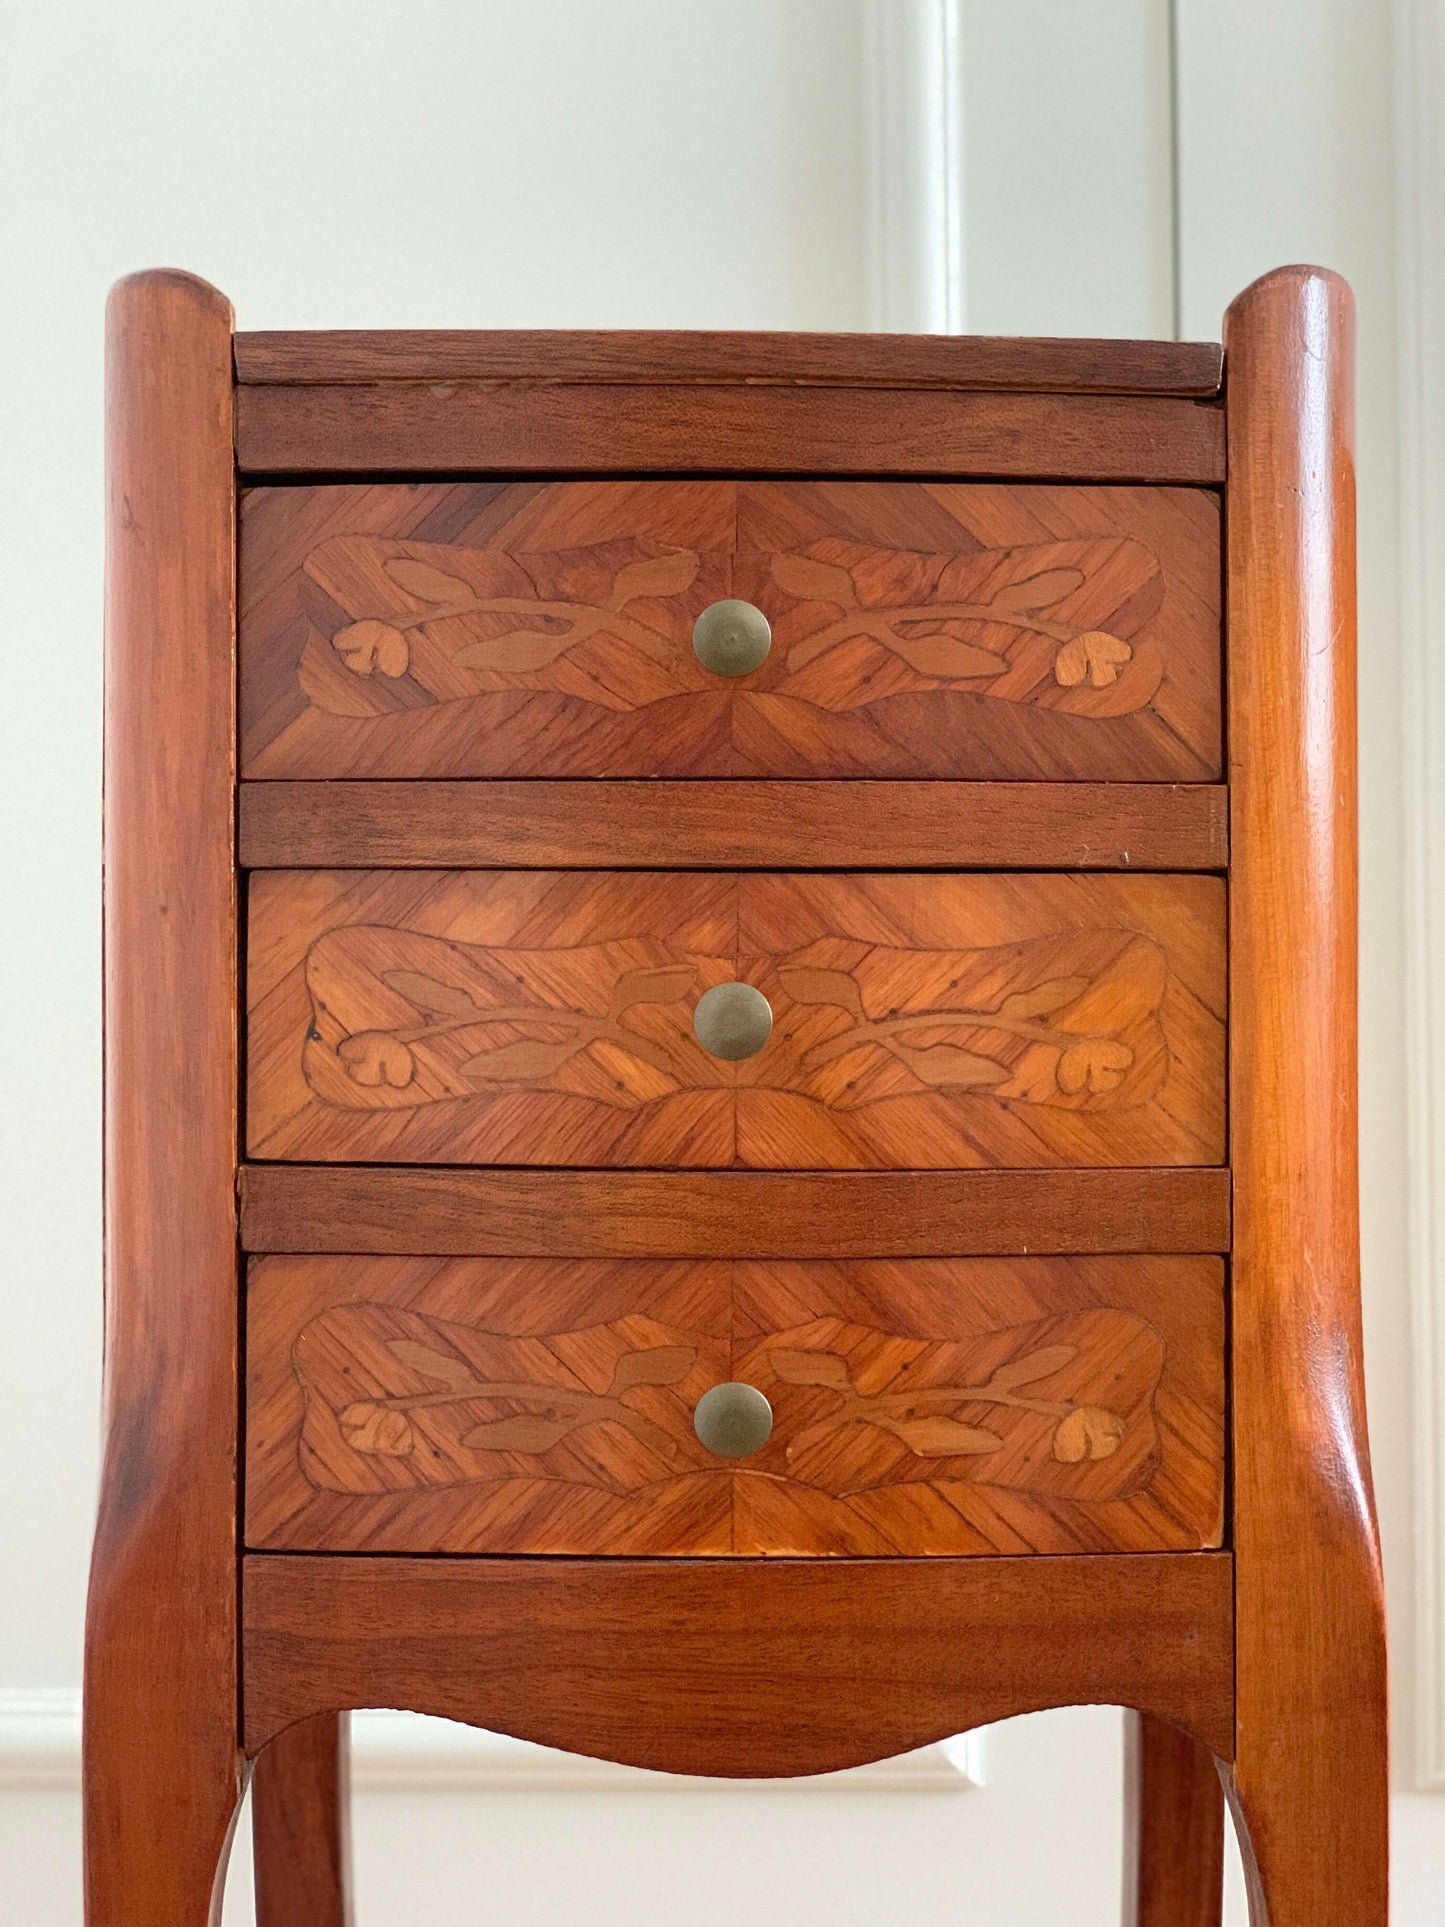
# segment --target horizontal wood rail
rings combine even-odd
[[[1213,403],[1150,395],[1032,394],[806,386],[580,383],[551,386],[395,382],[241,387],[236,390],[236,456],[243,475],[448,474],[785,474],[1018,478],[1217,485],[1224,480],[1224,413]]]
[[[1225,1252],[1230,1248],[1229,1172],[1218,1168],[942,1172],[734,1172],[538,1170],[281,1164],[250,1164],[241,1168],[241,1244],[250,1252],[612,1257],[852,1257]]]
[[[246,867],[807,868],[1015,868],[1185,870],[1223,869],[1227,857],[1227,792],[1222,786],[1137,784],[751,781],[280,781],[243,783],[240,793],[240,861]]]
[[[252,1554],[243,1561],[244,1746],[253,1753],[289,1723],[335,1709],[383,1705],[454,1718],[542,1743],[638,1766],[727,1777],[786,1776],[838,1769],[901,1752],[1012,1715],[1077,1702],[1127,1704],[1183,1726],[1221,1758],[1233,1757],[1233,1562],[1227,1553],[942,1559],[712,1561],[410,1558]]]
[[[266,331],[239,333],[234,339],[236,377],[241,384],[330,384],[384,380],[537,382],[540,367],[549,383],[610,382],[632,384],[724,381],[776,386],[809,384],[1163,394],[1206,397],[1219,391],[1223,349],[1216,343],[805,333],[766,331],[384,331]]]

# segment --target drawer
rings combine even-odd
[[[249,894],[247,1141],[251,1157],[329,1161],[785,1168],[929,1168],[1218,1164],[1224,1155],[1225,893],[1214,876],[278,871],[253,874]]]
[[[1015,1554],[1196,1549],[1221,1543],[1223,1492],[1223,1266],[1212,1258],[974,1259],[836,1263],[277,1257],[253,1261],[247,1290],[247,1543],[258,1548],[324,1551],[624,1554]],[[768,1401],[741,1457],[710,1450],[699,1437],[699,1401],[722,1385],[744,1385]]]
[[[1196,781],[1218,777],[1221,737],[1219,498],[1205,489],[881,482],[651,481],[259,486],[243,494],[240,555],[242,775],[260,778],[567,776],[861,776]],[[726,600],[748,602],[766,621],[755,645],[768,653],[745,673],[719,673],[694,651],[694,624],[705,609]]]

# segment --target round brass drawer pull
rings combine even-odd
[[[736,1061],[748,1058],[760,1051],[770,1038],[773,1021],[771,1006],[761,992],[749,984],[735,981],[714,986],[700,997],[694,1011],[693,1026],[696,1039],[708,1053],[720,1059]]]
[[[768,1440],[773,1426],[773,1413],[768,1399],[754,1387],[742,1382],[727,1382],[713,1387],[699,1400],[693,1415],[694,1429],[700,1441],[708,1450],[721,1457],[740,1458],[758,1451]]]
[[[771,646],[771,628],[768,620],[761,610],[744,600],[726,599],[713,603],[703,610],[695,620],[692,637],[694,651],[702,665],[716,674],[730,678],[743,676],[758,668],[767,657]]]

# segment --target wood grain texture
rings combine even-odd
[[[1223,1159],[1224,888],[1213,877],[899,875],[348,871],[252,873],[249,897],[248,1145],[253,1158],[784,1168],[1215,1164]],[[756,984],[774,1011],[770,1040],[745,1062],[715,1058],[694,1037],[693,1012],[706,989],[733,980]]]
[[[278,1734],[257,1756],[251,1783],[256,1927],[353,1927],[350,1866],[349,1715],[329,1713],[299,1722]]]
[[[734,1777],[801,1775],[863,1763],[1021,1712],[1077,1702],[1135,1705],[1182,1724],[1224,1757],[1232,1746],[1232,1561],[1227,1553],[1064,1558],[819,1561],[437,1560],[249,1554],[243,1564],[247,1747],[257,1749],[286,1722],[335,1707],[390,1705],[451,1717],[572,1751],[677,1772]]]
[[[1216,1258],[865,1261],[856,1263],[276,1257],[253,1261],[247,1293],[247,1544],[257,1550],[700,1555],[882,1555],[1191,1550],[1220,1544],[1223,1499],[1223,1276]],[[768,1443],[745,1460],[720,1460],[697,1440],[692,1411],[709,1388],[733,1380],[762,1390],[775,1415]]]
[[[241,384],[506,381],[654,383],[742,383],[790,387],[805,384],[1122,393],[1210,396],[1220,389],[1223,350],[1215,343],[997,337],[706,331],[335,330],[239,332],[234,338],[236,376]]]
[[[349,1253],[579,1257],[743,1257],[824,1258],[1111,1253],[1228,1252],[1230,1236],[1230,1177],[1224,1168],[859,1173],[621,1172],[435,1169],[258,1164],[240,1170],[242,1248],[255,1253]]]
[[[965,475],[1213,485],[1224,479],[1224,414],[1210,402],[1143,396],[940,392],[923,389],[585,384],[548,386],[389,382],[351,385],[239,388],[235,397],[238,468],[250,477],[362,474],[568,473]]]
[[[1228,551],[1230,777],[1232,782],[1231,970],[1232,1118],[1235,1208],[1233,1384],[1238,1626],[1238,1757],[1232,1787],[1257,1921],[1278,1927],[1351,1927],[1387,1919],[1387,1796],[1384,1620],[1365,1431],[1359,1319],[1356,1070],[1356,765],[1352,300],[1337,276],[1302,267],[1266,276],[1232,305],[1227,326],[1232,459]]]
[[[1220,772],[1219,523],[1217,497],[1204,490],[863,482],[653,481],[410,483],[251,488],[242,498],[243,773],[254,778],[837,776],[1202,781]],[[730,596],[753,602],[772,623],[772,652],[750,675],[729,679],[704,668],[691,647],[693,621],[707,605]]]
[[[245,782],[240,791],[239,857],[244,868],[635,868],[960,869],[1021,868],[1167,870],[1223,869],[1227,856],[1227,790],[1209,785],[1014,783],[956,785],[930,782],[793,782],[784,791],[768,782],[595,781]]]
[[[235,1177],[237,1084],[236,913],[232,836],[234,761],[234,546],[229,305],[214,289],[188,276],[162,270],[125,279],[112,291],[107,318],[107,524],[105,810],[105,1169],[106,1275],[104,1456],[86,1626],[84,1785],[88,1927],[190,1927],[219,1917],[219,1874],[242,1783],[236,1728],[236,1466],[238,1394]]]
[[[1225,1795],[1213,1755],[1182,1729],[1144,1713],[1125,1716],[1125,1818],[1123,1927],[1222,1927]]]

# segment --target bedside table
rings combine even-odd
[[[1132,1708],[1129,1903],[1139,1927],[1218,1922],[1224,1786],[1234,1804],[1259,1923],[1351,1927],[1385,1919],[1384,1655],[1359,1372],[1354,1083],[1354,660],[1350,298],[1330,275],[1286,268],[1239,297],[1220,350],[1196,345],[713,334],[237,334],[218,294],[179,273],[123,281],[110,305],[107,827],[107,1448],[89,1616],[86,1755],[88,1917],[93,1927],[211,1921],[235,1809],[254,1760],[262,1927],[344,1918],[344,1714],[377,1704],[446,1715],[580,1752],[679,1772],[770,1777],[838,1769],[1030,1709],[1092,1701]]]

